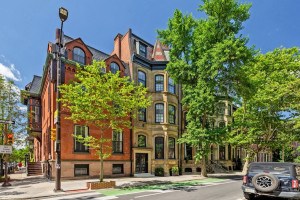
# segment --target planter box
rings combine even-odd
[[[116,182],[114,181],[106,182],[102,182],[96,181],[98,182],[87,182],[87,188],[91,190],[100,189],[108,188],[112,188],[116,186]]]

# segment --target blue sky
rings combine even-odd
[[[157,36],[156,29],[165,29],[169,18],[172,17],[174,10],[177,8],[186,14],[191,13],[196,17],[204,16],[197,11],[198,5],[203,2],[199,0],[75,0],[11,0],[7,1],[1,1],[0,6],[0,73],[13,80],[21,89],[32,80],[33,75],[41,75],[45,61],[47,45],[48,41],[54,41],[55,29],[61,25],[58,16],[58,9],[62,6],[69,10],[69,17],[64,26],[64,33],[74,38],[80,37],[89,45],[107,53],[111,53],[113,46],[113,40],[117,33],[123,34],[131,27],[133,32],[149,42],[154,43]],[[244,25],[243,35],[248,36],[250,40],[248,45],[254,45],[263,52],[270,51],[277,47],[287,47],[300,46],[300,26],[299,22],[300,16],[300,1],[296,0],[241,0],[244,2],[252,2],[251,17]]]

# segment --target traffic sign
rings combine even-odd
[[[0,119],[0,125],[1,123],[4,124],[15,124],[15,121],[10,120],[6,120]]]
[[[12,146],[10,145],[0,145],[0,153],[7,154],[12,154]]]

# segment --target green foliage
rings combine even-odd
[[[235,0],[203,0],[203,5],[198,9],[208,16],[202,19],[195,19],[190,15],[184,15],[178,10],[175,11],[173,18],[169,19],[167,30],[158,30],[159,37],[163,43],[171,47],[170,54],[170,61],[167,66],[167,70],[172,78],[178,83],[182,84],[183,90],[183,104],[188,108],[187,119],[188,122],[187,131],[179,141],[182,143],[188,143],[197,148],[196,157],[196,161],[202,160],[202,175],[206,177],[205,162],[205,158],[208,154],[211,143],[217,143],[223,140],[226,130],[217,128],[208,128],[207,124],[214,112],[220,96],[229,99],[228,95],[236,95],[238,88],[238,83],[242,82],[241,70],[243,65],[251,60],[254,50],[246,46],[248,39],[238,35],[242,27],[242,23],[249,18],[250,4],[240,4]]]
[[[174,166],[171,168],[172,174],[172,175],[176,175],[177,174],[178,175],[179,174],[179,170],[178,166]]]
[[[0,119],[9,120],[14,120],[15,124],[11,124],[7,125],[7,132],[13,132],[14,136],[15,146],[24,146],[26,129],[27,125],[25,120],[26,116],[26,111],[23,109],[21,109],[20,96],[20,92],[19,88],[15,85],[13,81],[7,80],[0,73]],[[4,124],[0,124],[0,138],[2,138],[2,135],[5,130],[5,126]],[[0,145],[4,142],[0,140]]]
[[[155,168],[155,176],[164,176],[164,169],[162,167],[159,167]]]
[[[261,150],[289,148],[292,142],[300,139],[298,123],[299,117],[300,85],[299,74],[300,64],[299,62],[300,56],[298,48],[283,49],[277,49],[264,55],[258,54],[252,63],[244,67],[245,73],[248,84],[246,92],[242,93],[243,103],[239,109],[234,114],[235,122],[232,127],[232,131],[229,140],[232,144],[242,146],[249,152],[254,154]]]
[[[9,161],[12,162],[21,162],[25,160],[25,155],[28,154],[28,155],[30,154],[30,150],[28,146],[25,147],[20,149],[13,148],[13,151],[11,155],[10,156]]]
[[[99,157],[101,164],[100,181],[103,181],[103,160],[107,158],[111,155],[111,138],[105,138],[103,133],[107,130],[120,130],[131,127],[131,122],[130,117],[135,117],[134,113],[136,113],[138,109],[146,107],[150,105],[150,99],[146,96],[147,90],[142,86],[137,86],[127,77],[121,77],[119,73],[114,74],[110,72],[108,73],[103,73],[101,69],[106,67],[105,63],[94,61],[92,65],[83,66],[77,65],[77,69],[74,81],[70,83],[60,86],[62,97],[59,101],[62,102],[64,109],[68,109],[71,114],[68,118],[77,123],[78,122],[98,127],[99,129],[99,134],[95,137],[91,135],[87,137],[76,136],[76,140],[93,149],[94,149]]]

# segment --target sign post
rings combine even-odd
[[[5,164],[4,163],[5,168],[4,169],[5,179],[3,185],[2,183],[2,187],[11,186],[8,179],[8,155],[6,154],[11,154],[12,152],[12,146],[10,145],[1,145],[0,154],[2,151],[4,155],[5,154],[4,158]],[[8,142],[7,141],[7,125],[10,124],[15,124],[15,121],[9,120],[0,119],[0,124],[4,124],[4,129],[3,131],[4,141]]]

